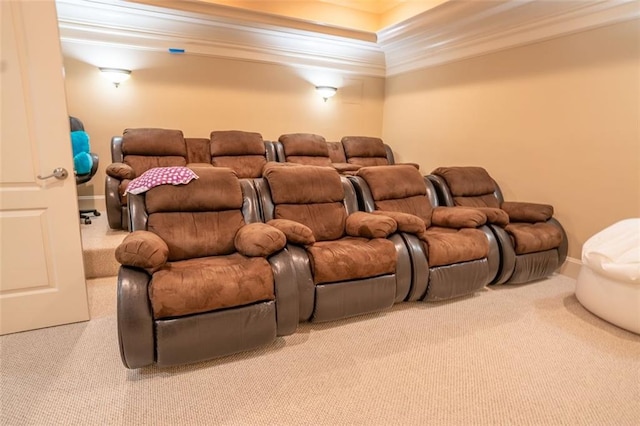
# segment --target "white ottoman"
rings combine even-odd
[[[593,236],[583,244],[581,270],[577,280],[576,289],[576,297],[583,306],[596,315],[624,329],[640,334],[640,218],[623,220],[605,229]]]

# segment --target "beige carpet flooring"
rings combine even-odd
[[[561,276],[527,285],[487,289],[472,297],[441,304],[410,303],[398,305],[383,313],[320,325],[301,324],[297,333],[260,350],[193,365],[162,370],[154,367],[131,371],[121,365],[117,343],[115,309],[115,278],[90,279],[89,290],[92,319],[88,322],[50,328],[0,337],[0,425],[298,425],[420,425],[435,424],[458,425],[640,425],[640,337],[604,322],[586,311],[574,296],[575,281]]]
[[[101,211],[101,215],[97,217],[91,217],[92,224],[84,224],[81,220],[81,238],[83,249],[83,253],[85,272],[85,277],[90,278],[109,277],[117,275],[119,265],[115,259],[114,254],[115,249],[129,232],[121,230],[113,230],[109,228],[106,211]]]

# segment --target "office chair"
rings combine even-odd
[[[88,152],[92,159],[92,165],[90,171],[87,173],[81,174],[75,173],[76,185],[79,185],[90,181],[97,171],[99,163],[99,157],[94,152]],[[91,215],[96,216],[100,216],[100,212],[95,209],[79,209],[79,217],[83,220],[85,224],[91,224]],[[70,123],[70,128],[71,132],[76,131],[84,131],[83,123],[77,117],[69,117]]]

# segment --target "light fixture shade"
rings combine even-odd
[[[318,93],[324,100],[326,102],[328,98],[329,98],[335,95],[337,91],[337,88],[329,86],[318,86],[317,85],[316,90]]]
[[[119,84],[126,80],[130,77],[131,72],[130,70],[113,68],[99,68],[101,75],[113,83],[118,88]]]

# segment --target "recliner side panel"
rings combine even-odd
[[[424,301],[437,301],[448,300],[459,297],[469,295],[482,288],[488,283],[490,275],[488,263],[486,259],[479,260],[451,265],[439,266],[431,268],[429,278],[429,284]]]
[[[157,365],[161,367],[197,362],[254,349],[272,342],[276,337],[276,303],[271,301],[232,309],[217,311],[175,319],[161,320],[155,320],[156,339]]]
[[[151,278],[145,271],[132,268],[121,267],[118,276],[117,301],[117,328],[120,351],[122,361],[125,366],[132,369],[143,367],[153,363],[155,357],[154,346],[154,321],[148,301],[147,289]]]
[[[389,308],[393,305],[396,291],[395,275],[387,275],[339,283],[320,284],[315,286],[316,301],[312,319],[315,323],[333,320],[337,318],[347,318],[352,316],[375,312]]]
[[[509,280],[510,284],[521,284],[545,278],[550,275],[562,265],[559,263],[558,250],[547,250],[547,251],[523,254],[517,256],[515,260],[514,270]]]

